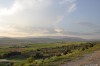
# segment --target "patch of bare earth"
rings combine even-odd
[[[100,49],[99,51],[95,51],[94,53],[86,55],[82,58],[77,59],[69,62],[65,64],[60,65],[63,66],[100,66]]]

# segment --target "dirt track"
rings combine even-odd
[[[94,53],[86,55],[82,58],[80,58],[76,60],[74,60],[65,64],[61,65],[62,66],[100,66],[100,49],[99,51],[95,51]]]

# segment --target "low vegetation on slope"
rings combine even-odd
[[[46,46],[46,44],[42,46],[42,44],[40,45],[36,45],[39,46],[35,49],[30,49],[28,48],[33,48],[33,45],[30,45],[26,46],[28,50],[22,51],[19,50],[18,52],[18,50],[9,52],[1,53],[0,56],[1,59],[6,59],[15,60],[19,60],[19,62],[15,61],[17,62],[12,62],[8,63],[8,65],[13,66],[57,66],[63,63],[71,60],[74,59],[79,56],[82,56],[84,53],[92,51],[99,49],[100,49],[100,46],[98,42],[80,42],[74,43],[76,42],[72,43],[74,42],[71,43],[71,42],[67,44],[68,43],[63,42],[62,43],[58,44],[60,43],[55,44],[57,43],[50,45],[52,44],[47,44]],[[19,48],[20,50],[20,47]]]

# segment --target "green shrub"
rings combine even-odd
[[[33,57],[29,57],[28,59],[27,57],[27,62],[30,63],[31,63],[35,60],[34,59]]]

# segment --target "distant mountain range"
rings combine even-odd
[[[39,43],[44,43],[57,42],[61,42],[61,41],[63,42],[67,41],[65,42],[76,41],[88,41],[85,39],[80,38],[76,37],[72,37],[62,36],[47,36],[43,37],[36,37],[38,38],[34,37],[36,38],[32,37],[19,37],[15,38],[5,37],[1,37],[0,40],[0,45],[3,45],[12,44],[10,45],[14,44],[12,45],[19,44],[26,44]]]

